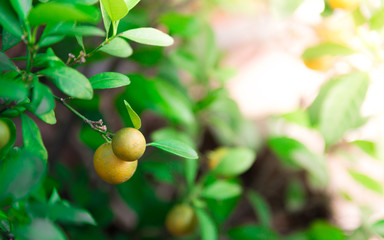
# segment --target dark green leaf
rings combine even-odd
[[[173,38],[166,34],[156,29],[152,28],[136,28],[138,29],[134,29],[128,30],[119,34],[122,37],[140,43],[149,45],[162,46],[169,46],[173,44],[174,42]]]
[[[250,149],[246,148],[242,148],[238,147],[239,148],[229,148],[225,155],[224,155],[216,168],[215,167],[214,173],[221,176],[231,177],[242,174],[250,168],[256,159],[256,155],[254,151]]]
[[[266,202],[262,197],[261,195],[254,191],[249,191],[247,195],[247,197],[253,208],[255,214],[258,218],[260,222],[263,226],[270,227],[271,221],[271,216],[268,204]]]
[[[21,40],[21,38],[23,34],[20,23],[19,22],[13,10],[9,1],[3,1],[0,5],[0,23],[7,31]]]
[[[316,59],[323,56],[343,56],[350,55],[354,53],[354,50],[351,49],[345,46],[341,45],[337,43],[329,42],[325,42],[327,43],[321,43],[315,46],[306,49],[303,54],[301,58],[308,60]]]
[[[359,172],[353,170],[349,170],[349,173],[355,181],[356,181],[366,188],[375,192],[381,195],[384,193],[382,185],[379,182],[372,178],[366,175]]]
[[[34,87],[32,91],[32,97],[31,102],[28,106],[28,109],[32,112],[37,115],[42,115],[47,113],[54,109],[55,105],[55,101],[52,93],[49,87],[37,81],[34,83]]]
[[[1,85],[0,92],[0,98],[6,101],[6,100],[10,100],[18,102],[22,102],[26,100],[28,96],[28,89],[24,83],[20,81],[9,79],[5,76],[0,74],[0,87]]]
[[[47,161],[48,157],[48,154],[43,142],[40,132],[37,126],[33,120],[26,115],[25,114],[21,114],[22,125],[23,141],[25,149],[33,153],[41,159],[45,161]]]
[[[44,174],[45,168],[45,163],[38,157],[33,153],[24,149],[22,149],[9,155],[5,160],[1,162],[0,167],[0,189],[3,189],[0,193],[0,201],[10,195],[16,200],[21,199],[25,197],[31,193],[38,185],[41,181]]]
[[[116,21],[121,19],[128,13],[128,9],[127,5],[124,0],[101,0],[102,4],[108,15],[112,21]]]
[[[32,220],[31,224],[27,225],[17,228],[16,233],[16,235],[15,233],[17,239],[40,240],[53,240],[51,239],[60,240],[65,240],[67,239],[65,235],[62,230],[48,219],[37,218]]]
[[[97,23],[100,18],[100,13],[98,9],[94,6],[82,5],[76,5],[56,2],[40,3],[34,8],[31,11],[29,15],[29,20],[32,25],[50,24],[54,24],[62,22],[71,22],[75,21],[78,22],[82,22]]]
[[[60,66],[58,67],[53,67],[45,69],[39,72],[40,73],[50,78],[56,86],[66,94],[75,98],[84,99],[92,99],[93,95],[93,91],[92,87],[90,83],[86,77],[76,70],[72,68],[64,66]]]
[[[132,108],[129,103],[125,100],[124,99],[124,103],[128,113],[130,117],[130,119],[133,124],[134,128],[139,129],[141,128],[141,120],[139,116],[137,114]]]
[[[182,142],[180,142],[176,140],[172,140],[168,139],[170,140],[161,140],[146,144],[149,146],[153,146],[176,155],[183,157],[184,158],[195,159],[199,158],[197,153],[194,149]]]
[[[11,48],[20,42],[21,42],[21,38],[13,35],[6,30],[6,28],[3,28],[2,37],[2,50],[3,52]]]
[[[198,208],[195,208],[195,209],[199,224],[201,233],[201,239],[204,240],[217,240],[218,238],[218,231],[213,221],[209,215],[202,209]]]
[[[132,53],[133,51],[131,47],[128,43],[128,42],[121,38],[117,37],[113,39],[110,42],[99,49],[101,51],[109,54],[113,56],[124,58],[128,57],[133,54]]]
[[[26,20],[29,12],[32,6],[32,0],[10,0],[13,7],[21,19]]]
[[[229,230],[228,233],[229,237],[234,240],[256,240],[254,239],[261,240],[278,240],[280,239],[278,235],[269,228],[264,226],[252,225],[243,225],[245,226],[236,227]]]
[[[207,186],[202,190],[201,195],[206,198],[210,199],[223,200],[230,198],[232,198],[238,196],[242,193],[242,188],[239,184],[231,182],[224,180],[218,180]]]
[[[130,84],[130,82],[129,78],[125,75],[120,73],[114,72],[104,72],[93,76],[89,78],[89,80],[94,90],[95,89],[104,89],[115,88],[125,86]]]
[[[5,71],[13,70],[17,70],[16,66],[12,63],[10,59],[2,52],[0,52],[0,72]]]
[[[1,124],[1,122],[6,124],[7,125],[9,130],[10,138],[7,144],[0,148],[0,161],[5,156],[12,147],[14,144],[16,140],[16,129],[15,125],[12,120],[11,120],[7,118],[0,118]]]
[[[313,223],[312,224],[308,232],[308,236],[310,240],[323,240],[327,239],[338,240],[344,240],[345,238],[343,231],[334,226],[333,226],[326,222],[322,221],[317,221]]]
[[[39,41],[39,46],[43,47],[46,46],[56,43],[62,40],[65,36],[61,34],[58,33],[66,29],[70,29],[75,28],[75,23],[73,22],[58,22],[60,23],[55,23],[49,24],[45,27]]]

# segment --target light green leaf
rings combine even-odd
[[[368,74],[361,72],[355,72],[333,79],[331,83],[324,85],[314,103],[310,106],[309,111],[312,123],[318,126],[318,128],[323,136],[327,145],[329,146],[337,141],[349,130],[360,126],[363,122],[360,111],[363,102],[370,82]]]
[[[32,6],[32,0],[10,0],[13,7],[19,16],[19,17],[25,21]]]
[[[270,5],[272,9],[272,13],[278,17],[285,18],[283,17],[288,17],[294,13],[295,11],[301,4],[304,0],[288,0],[290,1],[282,0],[272,0],[270,3]]]
[[[93,91],[92,87],[90,83],[86,77],[76,70],[72,68],[64,66],[60,66],[54,67],[44,69],[38,73],[45,75],[50,78],[55,85],[66,94],[75,98],[84,99],[92,99],[93,95]]]
[[[130,80],[129,80],[128,76],[125,75],[120,73],[114,72],[104,72],[93,76],[89,78],[89,80],[94,90],[95,89],[104,89],[115,88],[125,86],[130,84]]]
[[[252,165],[256,159],[256,155],[254,151],[250,149],[238,147],[239,148],[229,148],[225,155],[224,155],[218,165],[214,170],[214,174],[222,176],[231,177],[239,175],[243,173],[249,169]]]
[[[373,30],[378,30],[384,27],[384,8],[381,9],[375,13],[374,14],[369,20],[369,25],[372,31]]]
[[[104,8],[112,21],[116,21],[121,19],[128,13],[128,9],[127,5],[124,0],[101,0],[102,3]]]
[[[23,33],[21,26],[15,14],[9,1],[3,1],[0,5],[0,25],[7,30],[7,31],[21,40]]]
[[[215,224],[211,218],[203,209],[199,208],[195,208],[195,209],[199,224],[201,233],[201,240],[217,240],[218,238],[218,231],[215,225]]]
[[[349,170],[349,173],[355,181],[356,181],[366,188],[375,192],[381,195],[383,195],[384,193],[382,185],[377,181],[370,177],[364,174],[353,170]]]
[[[30,12],[28,18],[31,24],[35,26],[45,24],[54,24],[62,22],[87,22],[96,24],[100,18],[100,13],[98,9],[94,6],[82,5],[78,5],[55,2],[48,2],[39,4],[34,8]]]
[[[179,156],[185,158],[193,159],[197,159],[198,155],[196,151],[186,144],[185,143],[174,140],[168,139],[170,140],[161,140],[147,144],[147,146],[153,146],[159,148],[163,150]]]
[[[12,62],[7,56],[7,55],[2,52],[0,52],[0,72],[5,71],[13,70],[17,70],[16,66],[12,63]]]
[[[109,54],[113,56],[124,58],[129,57],[131,54],[132,56],[133,51],[131,47],[128,43],[128,42],[121,38],[117,37],[113,39],[110,42],[99,49],[101,51]]]
[[[47,113],[54,109],[55,105],[55,101],[52,93],[49,87],[37,81],[34,83],[34,87],[32,91],[32,97],[31,102],[28,106],[28,109],[32,112],[37,115],[42,115]]]
[[[126,4],[127,4],[128,10],[129,11],[137,5],[140,1],[141,0],[125,0]]]
[[[25,114],[21,114],[22,125],[23,141],[25,149],[35,154],[40,158],[46,162],[48,158],[48,154],[43,142],[40,132],[37,126],[33,120],[26,115]]]
[[[352,142],[351,143],[357,146],[362,150],[369,155],[374,158],[378,158],[378,153],[376,143],[371,141],[361,140],[357,140]]]
[[[242,189],[241,185],[231,182],[224,180],[218,180],[213,183],[207,186],[202,190],[201,195],[206,198],[210,199],[223,200],[234,197],[238,196],[242,193]]]
[[[376,221],[372,226],[373,230],[379,235],[382,237],[384,237],[384,220],[378,220],[380,221]]]
[[[57,121],[56,120],[54,110],[52,110],[49,112],[41,115],[37,115],[40,119],[46,123],[51,125],[56,124]]]
[[[141,127],[141,120],[139,116],[137,114],[132,108],[129,103],[125,100],[124,99],[124,103],[126,107],[128,113],[130,117],[130,119],[133,124],[133,125],[136,129],[140,129]]]
[[[236,227],[229,230],[228,233],[229,237],[234,240],[256,240],[254,239],[261,240],[279,240],[280,238],[278,235],[269,228],[264,226],[254,225],[244,225],[242,226]]]
[[[197,159],[193,159],[187,158],[185,160],[185,176],[187,183],[189,187],[193,187],[193,186],[195,182],[199,167]]]
[[[261,195],[254,191],[249,191],[247,195],[247,197],[249,201],[250,202],[255,214],[258,218],[261,224],[264,226],[270,227],[271,223],[271,216],[269,207],[265,200],[263,199]]]
[[[138,29],[134,29],[128,30],[119,34],[122,37],[140,43],[149,45],[162,46],[169,46],[173,44],[174,42],[173,38],[166,34],[156,29],[152,28],[136,28]]]
[[[103,23],[106,33],[106,36],[109,36],[109,32],[112,21],[108,15],[108,14],[105,9],[101,1],[100,2],[100,7],[102,15]]]
[[[350,48],[337,43],[329,42],[324,42],[326,43],[321,43],[315,46],[307,48],[302,55],[302,58],[308,60],[316,59],[323,56],[344,56],[353,54],[355,51],[351,49]]]

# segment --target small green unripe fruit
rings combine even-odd
[[[0,149],[1,149],[9,142],[11,137],[11,133],[9,127],[4,121],[0,119]]]
[[[186,204],[180,204],[175,206],[174,206],[167,215],[166,220],[166,227],[169,232],[174,236],[178,236],[178,237],[187,235],[193,232],[196,227],[197,223],[197,218],[194,209],[190,206]]]
[[[127,161],[135,161],[139,159],[144,153],[146,148],[146,141],[142,133],[138,130],[134,128],[123,128],[116,132],[112,140],[112,148],[115,155],[122,160]]]

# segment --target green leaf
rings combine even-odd
[[[98,74],[91,77],[89,79],[93,89],[104,89],[115,88],[125,86],[130,84],[130,82],[129,78],[125,75],[120,73],[114,72],[105,72]]]
[[[37,55],[34,60],[34,66],[39,67],[65,67],[65,63],[58,57],[55,54],[51,48],[48,48],[46,53],[40,54]]]
[[[366,188],[375,192],[381,195],[383,195],[384,193],[382,185],[377,181],[370,177],[364,174],[353,170],[349,170],[349,173],[355,181],[356,181]]]
[[[101,0],[102,4],[108,15],[112,21],[116,21],[122,19],[128,12],[128,8],[126,2],[123,0]]]
[[[133,51],[131,47],[128,43],[128,42],[121,38],[117,37],[113,39],[108,43],[98,50],[109,54],[113,56],[124,58],[128,57],[133,54],[132,53]]]
[[[62,22],[74,22],[72,21],[81,22],[87,22],[95,24],[99,21],[100,17],[100,13],[98,9],[94,6],[82,5],[78,5],[55,2],[48,2],[39,4],[34,8],[30,12],[28,18],[31,24],[35,26],[45,24],[54,24]]]
[[[54,67],[44,69],[38,73],[45,75],[50,78],[55,85],[66,94],[75,98],[84,99],[92,99],[93,95],[93,91],[92,87],[90,83],[86,77],[76,70],[72,68],[64,66],[60,66]]]
[[[368,74],[361,72],[354,72],[347,75],[341,76],[331,80],[322,87],[319,94],[309,109],[309,112],[312,123],[317,126],[324,138],[327,145],[329,146],[337,141],[349,130],[360,126],[363,122],[360,111],[361,107],[366,95],[370,81]]]
[[[231,182],[224,180],[218,180],[213,183],[207,186],[202,190],[201,195],[206,198],[210,199],[223,200],[234,197],[238,196],[242,193],[242,189],[241,185]]]
[[[263,199],[261,195],[254,191],[249,191],[247,195],[247,198],[250,202],[255,214],[258,218],[260,222],[263,226],[270,227],[271,225],[271,216],[269,207],[265,200]]]
[[[136,129],[140,129],[141,127],[141,120],[139,116],[137,114],[132,108],[129,103],[125,100],[124,99],[124,103],[126,107],[128,113],[130,117],[130,119],[133,124],[133,125]]]
[[[337,43],[329,42],[324,42],[326,43],[321,43],[315,46],[307,48],[302,55],[302,58],[308,60],[316,59],[323,56],[344,56],[353,54],[355,51],[347,47]]]
[[[218,165],[214,170],[214,174],[222,176],[231,177],[239,175],[243,173],[249,169],[252,165],[256,159],[256,155],[254,151],[250,149],[238,147],[239,148],[230,148],[222,158]]]
[[[52,93],[49,87],[37,81],[34,83],[34,87],[32,91],[32,97],[31,102],[28,106],[28,109],[32,112],[37,115],[42,115],[47,113],[54,109],[55,105],[55,101]]]
[[[3,189],[0,193],[0,201],[4,199],[10,195],[16,200],[24,198],[30,194],[38,186],[42,179],[45,171],[45,162],[33,153],[25,149],[19,149],[18,151],[14,151],[5,159],[0,164],[0,189]]]
[[[63,35],[80,36],[98,36],[103,37],[105,36],[105,32],[97,27],[93,26],[74,26],[76,27],[60,28],[54,33],[57,34]]]
[[[344,240],[345,238],[343,231],[334,226],[333,226],[326,222],[322,221],[317,221],[311,224],[308,232],[308,236],[310,240],[323,240],[327,239],[338,240]]]
[[[172,12],[174,13],[167,13],[161,16],[160,20],[161,22],[162,23],[168,27],[170,34],[176,34],[185,37],[192,37],[197,34],[200,30],[200,26],[198,17],[197,16],[180,14],[181,13]]]
[[[199,165],[197,159],[193,159],[187,158],[185,160],[185,176],[187,183],[189,187],[193,187],[193,186],[195,182],[198,171]]]
[[[177,141],[178,140],[172,140],[168,139],[170,140],[161,140],[147,144],[147,146],[153,146],[159,148],[163,150],[182,157],[184,158],[193,159],[197,159],[198,155],[196,151],[185,143]]]
[[[378,153],[376,143],[371,141],[361,140],[357,140],[352,142],[351,143],[357,146],[367,154],[374,158],[378,158]]]
[[[129,11],[137,5],[140,1],[141,0],[125,0],[126,4],[127,4],[128,10]]]
[[[304,0],[292,0],[288,1],[284,0],[272,0],[270,4],[272,9],[272,13],[277,16],[282,18],[287,17],[293,14],[295,11],[301,4]]]
[[[19,16],[19,17],[25,21],[27,18],[28,14],[31,9],[32,5],[32,0],[10,0],[13,7]]]
[[[256,240],[254,239],[261,240],[278,240],[280,239],[278,235],[269,228],[264,226],[254,225],[243,225],[245,226],[241,226],[230,229],[228,232],[229,237],[234,240]]]
[[[9,58],[2,52],[0,52],[0,72],[5,71],[13,70],[17,70],[16,66],[15,66]]]
[[[122,37],[140,43],[149,45],[162,46],[169,46],[173,44],[174,42],[173,38],[166,34],[156,29],[152,28],[136,28],[138,29],[134,29],[128,30],[119,34]]]
[[[201,233],[201,240],[217,240],[218,238],[218,231],[215,225],[215,224],[211,218],[203,209],[199,208],[195,208],[195,209],[199,224]]]
[[[23,82],[11,79],[8,79],[0,74],[0,94],[1,98],[5,100],[9,100],[17,102],[23,102],[27,99],[28,95],[28,89],[24,83]]]
[[[372,226],[373,229],[379,236],[384,237],[384,220],[378,220],[380,221],[376,221]]]
[[[0,23],[4,29],[8,30],[7,31],[21,40],[23,33],[21,26],[11,6],[9,1],[3,1],[0,5]]]
[[[50,125],[56,124],[57,121],[56,120],[54,110],[52,110],[49,112],[41,115],[37,115],[41,120],[48,124],[52,124]]]
[[[64,233],[58,226],[53,223],[48,219],[38,218],[35,219],[33,219],[31,223],[27,225],[22,226],[18,228],[17,227],[16,234],[15,234],[17,239],[42,240],[53,240],[51,239],[60,240],[65,240],[67,239]]]
[[[43,142],[40,132],[37,126],[33,120],[26,115],[25,114],[21,114],[22,125],[23,141],[25,149],[35,154],[40,158],[46,162],[48,158],[48,154]]]
[[[106,33],[106,36],[109,36],[109,32],[111,25],[112,21],[108,15],[108,14],[105,9],[101,1],[100,2],[100,7],[102,15],[103,23]]]
[[[101,145],[104,143],[105,143],[105,141],[101,135],[97,132],[92,129],[87,125],[83,125],[80,131],[80,132],[79,136],[81,141],[86,145],[94,150],[95,150]]]
[[[19,37],[17,37],[8,32],[5,28],[3,28],[2,37],[2,50],[3,52],[11,48],[17,44],[21,42],[22,39]]]
[[[16,140],[16,129],[15,125],[12,120],[11,120],[7,118],[0,118],[0,121],[4,122],[8,127],[10,132],[10,138],[7,144],[0,148],[0,161],[5,156],[12,147],[14,144]]]
[[[369,25],[372,31],[373,30],[378,30],[384,27],[384,8],[381,9],[375,13],[373,15],[369,20]]]

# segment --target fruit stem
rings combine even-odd
[[[80,118],[94,130],[102,135],[103,139],[104,138],[108,143],[113,135],[113,134],[107,130],[107,126],[103,124],[103,122],[101,119],[97,121],[94,121],[90,120],[80,113],[67,103],[65,99],[64,98],[60,98],[56,96],[53,97],[62,104],[77,116]]]

